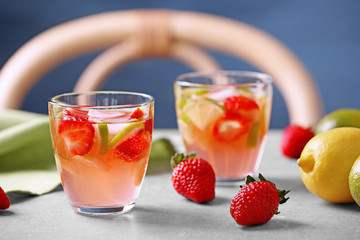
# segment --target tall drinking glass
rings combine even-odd
[[[147,167],[150,151],[153,127],[154,105],[154,97],[145,94],[126,92],[100,92],[72,93],[59,95],[49,99],[49,106],[50,126],[56,164],[60,175],[63,187],[74,210],[79,213],[88,214],[100,214],[123,213],[133,208],[138,197]]]
[[[270,76],[264,73],[235,71],[220,71],[216,72],[203,72],[184,74],[176,78],[174,85],[176,104],[177,123],[187,152],[195,152],[197,156],[206,160],[212,165],[218,181],[243,180],[247,175],[251,175],[257,170],[262,155],[270,120],[272,101],[272,80]]]

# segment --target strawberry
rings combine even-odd
[[[145,153],[146,154],[150,147],[151,139],[150,134],[146,131],[142,130],[133,136],[127,139],[119,144],[115,147],[115,155],[119,158],[125,160],[123,161],[131,162],[139,160],[144,157]]]
[[[200,158],[195,158],[195,154],[188,155],[176,153],[171,160],[171,164],[173,169],[172,176],[172,183],[175,190],[181,195],[193,201],[201,203],[211,201],[215,196],[215,174],[210,164],[206,161]]]
[[[144,116],[144,112],[139,108],[138,108],[133,112],[131,113],[130,118],[140,119]]]
[[[309,140],[313,137],[314,137],[314,132],[310,129],[312,128],[304,128],[300,126],[296,125],[288,125],[284,130],[284,131],[281,138],[281,142],[280,144],[281,150],[284,156],[291,158],[299,158],[304,147]]]
[[[136,118],[134,119],[139,119],[139,120],[144,117],[145,114],[144,113],[140,108],[137,108],[132,114],[131,112],[130,118],[132,119]],[[150,118],[148,119],[144,122],[145,126],[145,130],[149,131],[149,133],[152,133],[153,127],[153,118]]]
[[[247,122],[241,118],[237,116],[229,115],[225,113],[219,118],[216,121],[213,128],[213,136],[217,139],[221,141],[224,141],[231,142],[236,140],[250,129]]]
[[[87,122],[86,120],[80,117],[76,117],[76,119],[68,119],[62,120],[59,126],[58,131],[60,135],[63,139],[68,150],[73,154],[82,156],[86,154],[90,151],[92,147],[94,142],[94,138],[95,130],[91,123]]]
[[[234,219],[239,225],[254,225],[265,224],[272,218],[274,214],[278,214],[278,205],[284,203],[289,199],[284,197],[289,191],[282,190],[278,190],[274,184],[268,181],[260,174],[259,175],[260,182],[256,180],[250,176],[247,177],[245,186],[241,188],[237,195],[233,199],[230,206],[230,211],[231,215]]]
[[[153,130],[153,118],[149,118],[151,119],[147,119],[144,124],[145,126],[145,130],[149,132],[151,134]]]
[[[225,99],[224,106],[226,110],[228,115],[233,115],[242,117],[245,120],[249,121],[253,121],[257,116],[259,111],[259,107],[256,101],[244,96],[232,96]]]
[[[63,116],[63,119],[72,119],[81,121],[85,121],[89,118],[88,113],[88,112],[83,110],[72,108],[66,108],[67,109],[63,109],[61,112]]]
[[[1,187],[0,188],[0,209],[4,210],[10,207],[10,201],[8,197]]]

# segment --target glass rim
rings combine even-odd
[[[175,78],[175,83],[182,86],[194,86],[192,87],[201,86],[213,86],[211,87],[218,86],[255,86],[260,84],[264,84],[268,85],[273,83],[273,80],[271,76],[265,73],[253,71],[228,70],[220,70],[218,71],[206,71],[192,72],[181,74]],[[186,79],[188,79],[205,77],[209,78],[213,76],[225,76],[244,77],[256,79],[262,82],[244,83],[219,84],[215,83],[200,83],[192,82]]]
[[[83,92],[78,92],[64,93],[56,95],[48,99],[48,103],[50,104],[57,105],[63,107],[67,107],[81,109],[104,109],[104,108],[108,109],[133,108],[143,106],[149,104],[154,103],[155,100],[154,97],[148,94],[136,92],[126,91],[85,91]],[[125,104],[114,105],[104,106],[106,105],[93,106],[81,105],[69,104],[59,100],[59,98],[69,96],[77,96],[75,95],[81,96],[81,95],[85,96],[95,95],[98,94],[128,95],[139,96],[149,99],[141,103]]]

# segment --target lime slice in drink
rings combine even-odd
[[[239,95],[248,97],[249,98],[253,99],[255,96],[254,92],[249,89],[250,88],[242,87],[237,87],[236,90],[237,90]]]
[[[206,129],[206,127],[207,127],[222,115],[225,111],[224,107],[220,105],[215,101],[207,98],[204,98],[200,99],[196,99],[192,101],[188,101],[186,105],[183,107],[183,111],[188,117],[195,125],[197,127],[202,130]]]
[[[210,92],[208,91],[210,90],[203,88],[199,88],[195,90],[190,93],[197,95],[202,95]]]
[[[110,141],[109,146],[112,147],[116,145],[121,139],[126,139],[127,136],[131,136],[132,134],[130,133],[135,132],[136,132],[140,130],[145,128],[144,123],[140,122],[134,122],[132,123],[131,123],[123,129]]]
[[[178,120],[183,122],[183,123],[187,125],[191,123],[191,119],[188,117],[186,113],[182,113],[179,117]]]
[[[253,148],[257,146],[259,136],[259,132],[260,122],[258,121],[254,123],[250,129],[249,135],[248,136],[247,145],[249,148]]]
[[[177,98],[176,101],[176,108],[180,110],[186,105],[187,99],[182,97],[181,98]]]
[[[103,122],[99,122],[101,123],[98,123],[98,127],[100,135],[101,147],[100,153],[102,154],[106,152],[108,147],[109,139],[109,132],[107,123]]]

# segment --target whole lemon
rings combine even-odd
[[[352,166],[349,176],[349,185],[351,194],[356,203],[360,206],[360,156],[359,156]]]
[[[300,167],[302,180],[309,191],[325,200],[336,203],[353,202],[353,199],[350,192],[348,180],[349,174],[354,162],[360,154],[360,128],[348,127],[343,127],[339,128],[335,128],[317,135],[310,140],[305,146],[297,163]]]
[[[326,115],[320,120],[315,129],[315,133],[318,134],[334,128],[341,127],[356,127],[360,128],[360,110],[358,109],[344,108],[343,109],[339,109],[330,113]]]

